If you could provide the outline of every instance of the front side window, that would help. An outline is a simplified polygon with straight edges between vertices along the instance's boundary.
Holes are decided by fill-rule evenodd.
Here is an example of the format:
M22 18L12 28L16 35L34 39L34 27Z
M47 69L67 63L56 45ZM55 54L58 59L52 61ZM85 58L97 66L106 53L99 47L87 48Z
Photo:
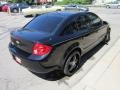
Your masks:
M73 22L70 23L70 24L66 26L63 33L64 33L64 35L72 34L78 32L82 30L86 30L88 28L89 22L89 18L88 20L87 16L80 16L76 18L75 18Z
M29 5L26 4L25 3L21 4L21 6L25 7Z
M97 28L101 26L102 24L102 22L100 18L96 15L92 13L89 13L88 16L90 20L90 27L93 28Z

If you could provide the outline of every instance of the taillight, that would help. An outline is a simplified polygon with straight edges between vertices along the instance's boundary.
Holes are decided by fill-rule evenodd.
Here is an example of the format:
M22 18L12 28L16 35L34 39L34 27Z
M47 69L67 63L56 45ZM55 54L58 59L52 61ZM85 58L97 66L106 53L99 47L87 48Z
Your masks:
M45 55L51 52L52 48L52 46L45 45L40 43L36 43L33 47L33 50L32 51L34 55L41 55L39 56L44 55Z

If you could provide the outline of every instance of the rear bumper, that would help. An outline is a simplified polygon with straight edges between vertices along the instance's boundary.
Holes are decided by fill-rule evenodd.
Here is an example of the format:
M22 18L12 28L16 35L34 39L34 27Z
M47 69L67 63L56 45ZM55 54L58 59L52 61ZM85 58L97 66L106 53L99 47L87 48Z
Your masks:
M17 51L16 49L9 44L9 50L14 60L17 62L16 58L14 57L18 57L21 61L21 63L18 63L21 65L25 67L29 70L33 72L40 73L47 73L51 72L55 70L59 70L58 66L50 66L46 67L41 64L41 62L45 61L46 60L38 61L30 60L26 55L26 57L22 55L18 52ZM47 63L48 63L48 62L47 61Z

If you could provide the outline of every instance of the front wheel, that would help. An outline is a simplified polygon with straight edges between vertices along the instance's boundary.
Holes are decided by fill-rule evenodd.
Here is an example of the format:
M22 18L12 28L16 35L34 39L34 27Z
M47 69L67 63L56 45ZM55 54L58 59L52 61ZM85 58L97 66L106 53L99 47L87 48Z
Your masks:
M13 13L18 13L18 10L17 9L13 9Z
M108 6L107 4L106 8L110 8L109 4Z
M116 7L118 8L119 9L120 9L120 5Z
M64 67L64 74L68 76L71 76L78 70L80 62L81 56L79 51L75 51L73 52L69 55L67 56L66 61Z
M105 38L104 38L103 42L106 44L110 41L110 32L109 30L106 34Z
M38 15L36 14L32 14L32 17L36 17Z

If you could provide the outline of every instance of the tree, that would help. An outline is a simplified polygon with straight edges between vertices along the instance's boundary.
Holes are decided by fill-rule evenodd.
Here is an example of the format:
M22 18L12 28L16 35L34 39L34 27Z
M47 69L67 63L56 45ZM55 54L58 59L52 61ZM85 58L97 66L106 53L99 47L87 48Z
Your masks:
M79 4L91 4L93 0L62 0L64 1L60 3L64 4L68 4L70 3Z
M25 3L30 4L34 1L32 0L10 0L11 2L16 3Z

